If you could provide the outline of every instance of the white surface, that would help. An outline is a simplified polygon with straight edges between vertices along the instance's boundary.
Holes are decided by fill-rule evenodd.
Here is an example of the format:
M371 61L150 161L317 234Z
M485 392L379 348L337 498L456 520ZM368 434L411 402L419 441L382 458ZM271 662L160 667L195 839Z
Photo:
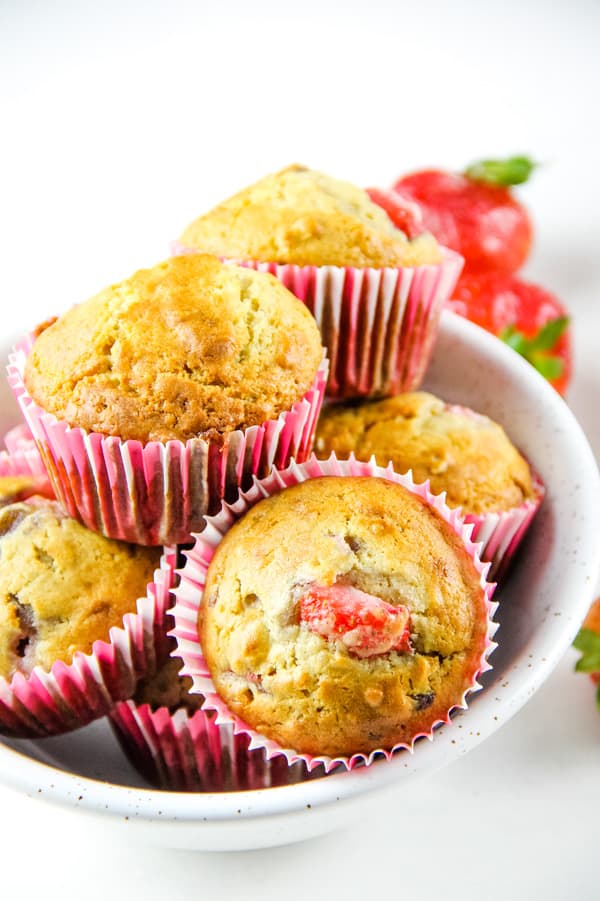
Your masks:
M461 165L479 156L525 150L547 164L521 192L537 222L537 246L526 272L562 295L574 313L578 365L570 402L600 457L600 363L598 358L600 262L597 243L600 232L597 99L600 65L596 50L600 9L594 2L519 3L508 0L493 12L479 2L393 4L348 2L342 14L324 0L292 8L259 2L130 4L123 13L116 4L4 3L0 8L0 197L0 243L4 251L0 327L5 334L91 294L101 286L165 255L167 241L204 207L257 176L295 159L362 183L386 184L402 171L427 164ZM593 852L600 787L600 723L586 679L571 672L574 656L570 652L549 682L510 724L463 760L408 791L388 792L359 826L295 848L220 857L127 847L121 831L97 833L88 822L0 790L3 842L2 895L43 893L46 898L75 897L74 885L94 899L109 888L115 898L129 898L134 886L146 899L170 897L173 891L218 892L220 897L293 898L329 893L352 898L392 891L428 897L527 898L535 892L547 899L598 898L597 869Z

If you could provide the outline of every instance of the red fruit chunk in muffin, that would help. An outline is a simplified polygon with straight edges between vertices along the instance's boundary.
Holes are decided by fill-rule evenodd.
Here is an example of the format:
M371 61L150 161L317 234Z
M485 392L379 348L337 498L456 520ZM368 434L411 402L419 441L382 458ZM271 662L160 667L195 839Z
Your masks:
M336 583L330 586L312 586L300 597L300 617L310 630L329 640L341 640L349 652L361 658L384 654L390 651L410 652L410 620L408 608L402 605L394 606L377 597L345 584Z

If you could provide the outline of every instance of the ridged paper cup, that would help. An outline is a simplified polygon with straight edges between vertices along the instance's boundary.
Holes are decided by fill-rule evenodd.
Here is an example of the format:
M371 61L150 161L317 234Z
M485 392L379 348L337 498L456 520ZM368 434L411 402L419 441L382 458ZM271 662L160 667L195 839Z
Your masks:
M302 399L274 420L226 434L221 442L197 438L186 441L148 442L121 439L72 427L38 406L28 393L23 380L25 362L35 339L30 335L19 343L9 358L9 381L43 459L58 499L68 513L88 527L109 537L145 545L168 545L190 541L190 533L202 530L205 515L216 512L223 500L234 501L240 488L249 488L253 475L264 476L273 466L285 467L292 458L306 459L312 449L315 428L324 395L328 366L326 358L321 363L312 386Z
M476 514L464 514L464 522L473 526L472 541L480 545L480 555L482 560L491 564L489 578L499 583L505 577L510 563L527 532L543 500L545 493L544 484L536 473L532 471L534 496L517 506L505 511Z
M495 645L492 640L496 625L492 619L496 606L491 600L495 586L485 580L489 565L480 563L477 546L470 540L471 526L465 525L458 511L448 508L442 495L432 495L427 483L416 485L409 474L399 476L391 467L383 468L372 462L359 462L352 456L349 460L339 461L333 453L327 461L318 461L314 455L304 464L293 463L284 471L273 471L265 480L256 480L251 490L245 493L232 505L224 504L219 515L210 518L204 533L195 537L195 545L186 553L187 561L180 574L180 582L175 591L176 603L172 612L176 625L172 633L178 645L173 654L183 659L182 675L189 675L193 681L192 691L204 695L203 709L216 711L216 724L231 724L235 734L249 735L251 748L264 748L268 759L281 754L290 765L302 759L309 771L322 763L327 772L340 764L349 770L360 764L368 765L381 756L389 760L394 753L402 749L412 751L417 739L425 737L432 739L435 728L442 723L449 723L452 710L467 708L466 697L481 686L477 681L480 674L489 669L488 656ZM401 485L433 508L461 539L480 578L482 597L488 616L488 628L481 652L474 662L471 682L444 719L436 720L428 731L414 735L409 743L399 743L390 748L381 748L368 753L358 753L350 757L313 756L282 747L254 730L231 711L216 691L199 640L197 622L207 572L216 548L228 530L245 512L262 499L303 481L323 476L375 476Z
M46 468L40 454L28 428L24 423L10 430L4 437L4 444L7 450L0 450L0 477L26 476L32 478L38 493L52 498L53 494Z
M327 396L336 399L383 396L414 390L420 386L437 336L441 311L454 289L463 265L463 257L452 251L442 247L443 262L415 267L384 268L380 269L330 266L304 266L234 259L226 261L274 275L306 305L316 319L330 362ZM175 242L171 245L174 254L199 252Z
M283 755L268 759L263 749L250 750L250 736L245 733L235 734L232 724L216 725L214 714L201 710L190 713L183 707L173 712L164 706L154 710L147 704L137 705L131 700L116 705L109 717L113 730L131 763L153 786L174 791L216 792L261 789L296 783L308 777L302 762L289 766Z
M175 578L176 548L165 548L153 582L148 585L146 596L131 603L138 611L124 615L122 627L112 627L105 639L95 641L90 654L75 652L71 663L56 661L48 672L37 665L28 676L17 672L10 681L0 676L0 733L16 737L34 738L60 734L80 727L107 714L116 702L130 698L134 693L138 680L154 671L157 665L169 653L166 613L173 602L171 591Z

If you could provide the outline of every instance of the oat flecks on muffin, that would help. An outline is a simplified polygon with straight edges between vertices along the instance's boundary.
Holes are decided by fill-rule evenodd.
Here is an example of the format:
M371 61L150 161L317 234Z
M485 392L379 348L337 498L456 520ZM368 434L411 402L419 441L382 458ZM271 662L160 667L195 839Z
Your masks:
M200 639L216 688L232 710L256 730L286 747L314 755L348 755L411 741L459 703L479 668L487 632L486 604L478 575L465 547L449 526L417 497L395 483L368 477L328 477L311 479L259 502L230 529L216 550L209 569L199 619ZM376 646L378 626L353 608L356 596L364 592L379 606L390 605L408 613L409 640L399 644L400 651ZM326 603L328 587L333 595L346 591L347 606L332 616L330 608L311 620L302 604L314 591ZM355 652L360 647L371 646L367 657ZM343 640L354 631L353 641Z
M95 639L108 640L111 626L121 626L124 613L135 612L137 599L144 596L160 558L160 549L139 547L111 540L90 531L63 513L57 503L40 498L33 498L26 502L8 505L0 509L0 674L9 680L17 671L27 674L38 664L47 671L57 659L69 664L76 650L90 652Z
M419 483L429 479L433 493L446 491L448 505L461 507L465 513L476 514L509 510L534 496L530 466L510 441L503 429L490 419L462 408L449 405L427 392L414 392L359 406L334 405L324 410L318 424L315 445L317 456L327 457L333 450L340 459L352 453L360 460L369 460L373 455L378 464L384 466L391 462L396 471L403 473L411 469L415 481Z
M302 265L329 265L380 268L438 263L441 259L439 247L431 235L425 234L411 241L395 227L385 212L371 201L365 190L299 165L294 165L266 177L222 203L190 224L181 235L180 244L222 257Z
M66 313L39 335L27 360L24 383L37 404L68 424L125 439L151 440L188 439L200 436L216 440L227 432L260 424L291 408L309 390L322 359L322 347L316 323L307 308L270 275L222 264L213 257L200 254L178 257L132 276Z

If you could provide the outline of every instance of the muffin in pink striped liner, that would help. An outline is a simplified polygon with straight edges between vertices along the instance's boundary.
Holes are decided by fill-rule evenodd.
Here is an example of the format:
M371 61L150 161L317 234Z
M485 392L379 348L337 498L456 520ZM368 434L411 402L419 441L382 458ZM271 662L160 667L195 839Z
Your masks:
M473 525L472 540L482 544L480 554L483 561L492 563L489 576L496 580L503 575L543 499L544 484L498 424L467 407L450 404L426 392L410 392L387 399L353 406L342 404L328 406L322 413L317 428L315 451L319 457L327 457L332 451L341 459L352 453L360 460L374 459L380 465L391 464L398 473L410 470L416 482L428 482L433 494L444 493L448 506L460 509L466 522Z
M310 460L260 480L233 505L224 505L193 545L180 576L174 611L176 652L184 661L183 674L193 678L193 691L205 696L203 709L217 711L216 724L231 723L235 732L250 735L252 748L263 747L268 757L283 755L290 764L302 759L309 770L322 763L327 771L340 764L349 769L403 749L412 750L419 737L432 738L436 725L448 722L453 709L466 707L467 695L479 687L478 676L487 669L494 630L491 586L462 518L424 485L415 485L409 476L353 459L338 461L333 454L328 461Z
M203 696L190 694L191 678L178 676L181 660L172 658L154 677L139 684L134 699L117 704L110 714L111 726L131 762L149 782L159 788L176 791L215 792L261 789L294 783L308 777L301 762L290 767L283 756L268 759L262 749L249 750L250 737L243 733L235 734L232 725L216 725L214 713L201 711Z
M234 500L240 487L248 487L254 475L265 475L272 466L286 466L291 458L304 459L310 452L327 376L327 366L314 318L275 278L224 265L210 256L175 258L132 277L71 310L37 335L23 339L10 357L9 380L44 461L57 496L70 515L108 537L150 545L181 543L202 528L205 514L217 510L222 499Z
M426 233L411 241L393 225L385 212L370 200L366 192L350 184L297 165L264 178L192 222L172 246L174 254L210 252L225 260L272 274L307 305L317 321L331 363L327 394L334 398L385 396L418 387L430 357L442 307L452 292L462 268L462 257L437 245L434 238Z
M106 714L116 701L131 697L140 678L153 671L169 652L164 614L172 602L170 591L173 584L176 561L175 549L142 548L104 538L66 516L56 502L35 495L24 501L0 505L0 733L21 737L40 737L68 732Z

